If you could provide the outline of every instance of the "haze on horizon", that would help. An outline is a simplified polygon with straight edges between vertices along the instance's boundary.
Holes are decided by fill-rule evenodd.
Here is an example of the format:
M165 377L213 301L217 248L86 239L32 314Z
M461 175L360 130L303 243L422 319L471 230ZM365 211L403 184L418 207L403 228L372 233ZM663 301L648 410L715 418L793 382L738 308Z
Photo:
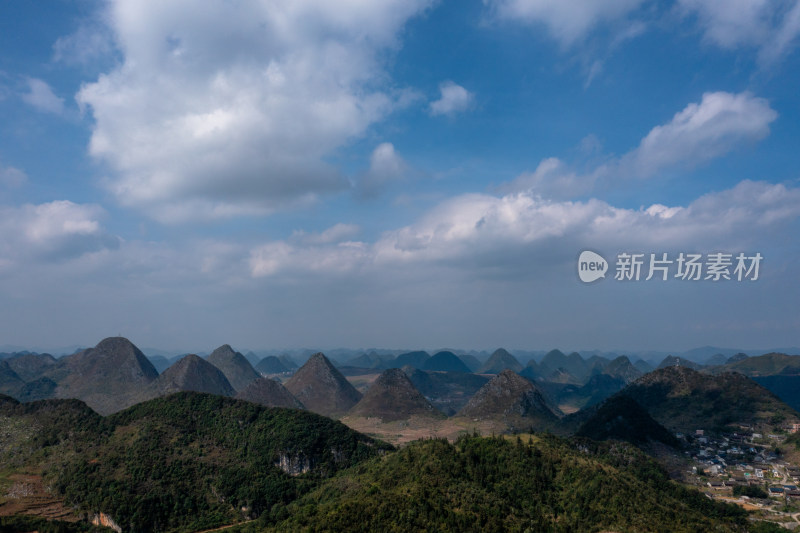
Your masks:
M705 345L749 349L800 346L800 184L800 52L800 2L744 0L735 12L716 4L690 1L560 2L537 0L327 2L252 0L234 10L225 2L110 0L54 3L4 2L0 13L0 344L32 347L93 346L104 337L121 334L141 347L208 350L225 343L248 349L317 347L573 349L682 351ZM757 281L613 280L617 254L741 253L764 256ZM596 251L612 263L605 279L586 285L578 279L576 261L582 250Z

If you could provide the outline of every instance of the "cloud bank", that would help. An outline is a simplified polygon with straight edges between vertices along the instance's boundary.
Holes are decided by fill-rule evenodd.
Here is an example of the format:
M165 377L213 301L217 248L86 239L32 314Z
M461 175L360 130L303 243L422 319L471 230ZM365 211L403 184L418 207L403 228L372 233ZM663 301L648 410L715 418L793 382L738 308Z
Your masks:
M304 0L288 3L268 0L244 2L234 10L223 0L202 3L116 0L108 8L117 47L125 60L115 69L83 87L77 97L80 104L91 112L95 121L89 152L111 169L106 185L121 203L138 208L163 221L268 213L349 187L347 180L324 160L401 104L402 96L384 77L381 54L398 47L397 35L403 25L430 5L428 0L384 0L376 2Z

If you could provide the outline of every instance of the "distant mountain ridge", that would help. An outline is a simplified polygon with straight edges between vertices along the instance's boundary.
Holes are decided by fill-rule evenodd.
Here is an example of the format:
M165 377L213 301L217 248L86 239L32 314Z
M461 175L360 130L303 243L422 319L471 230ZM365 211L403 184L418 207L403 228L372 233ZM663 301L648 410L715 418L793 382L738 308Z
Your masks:
M267 356L257 363L255 367L256 371L263 374L277 374L289 372L291 370L276 356Z
M502 348L497 349L476 373L481 374L498 374L504 370L510 370L517 373L523 370L523 365L511 354L506 350Z
M422 370L435 371L470 373L469 368L453 353L449 351L443 351L437 353L425 361Z

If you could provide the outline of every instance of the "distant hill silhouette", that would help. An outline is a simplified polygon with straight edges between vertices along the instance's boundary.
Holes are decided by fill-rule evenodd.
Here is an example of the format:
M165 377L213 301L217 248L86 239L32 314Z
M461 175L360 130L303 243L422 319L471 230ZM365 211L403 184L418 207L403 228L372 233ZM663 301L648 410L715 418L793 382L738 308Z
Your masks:
M0 359L0 394L4 394L15 397L19 392L21 388L25 385L25 381L21 379L19 375L11 368L5 359Z
M375 417L379 418L384 422L406 420L414 416L423 416L437 418L444 418L443 414L434 408L428 400L419 392L401 369L388 369L383 372L371 385L359 402L348 412L348 416Z
M307 409L316 413L331 417L341 416L348 411L361 399L361 395L333 365L322 353L316 353L286 382L285 386Z
M476 372L482 365L481 361L478 358L471 354L462 354L458 355L459 359L469 368L470 372Z
M147 356L150 361L159 374L168 368L173 362L168 358L162 355L151 355Z
M527 364L525 368L520 371L519 374L533 381L546 379L545 378L553 373L553 369L542 363L538 363L532 358Z
M657 369L662 369L667 367L671 367L678 366L688 368L695 370L698 370L703 367L699 363L677 356L668 355L670 356L665 357L658 366Z
M634 381L643 375L643 373L633 365L627 357L623 355L616 358L610 362L602 369L602 373L612 377L620 379L627 383Z
M365 353L347 360L344 366L349 366L362 368L385 369L389 363L393 360L393 357L381 355L374 352Z
M447 351L443 351L437 353L434 355L424 363L422 370L434 371L455 372L470 373L469 369L454 353Z
M713 355L706 360L704 364L708 366L717 366L725 364L728 360L728 357L720 353Z
M745 360L749 357L747 354L740 352L736 354L735 354L728 359L726 363L734 363Z
M54 395L57 387L57 383L51 379L46 377L42 377L28 382L22 387L19 390L15 397L20 401L27 402L52 398Z
M585 384L579 386L571 384L558 388L547 382L540 383L540 387L549 393L550 398L555 398L559 405L563 404L576 408L585 408L599 403L621 390L626 386L626 382L619 378L603 373L594 373Z
M452 415L459 411L479 389L489 381L488 377L469 373L455 372L430 372L404 366L404 371L417 389L438 409L448 415Z
M50 370L57 365L57 361L51 354L39 354L27 353L9 357L6 361L8 364L21 379L27 382L41 378Z
M573 352L568 355L566 355L558 349L554 349L547 353L542 360L541 364L554 371L561 369L575 378L575 381L579 383L587 379L590 373L590 369L586 362L577 352Z
M241 399L269 407L280 407L287 408L304 409L304 406L280 383L271 379L261 377L247 385L243 390L238 392L235 397Z
M277 374L289 372L290 369L276 356L268 356L263 359L255 366L255 370L263 374Z
M499 348L494 352L486 362L477 372L479 374L498 374L504 370L508 369L514 372L519 372L523 370L522 364L511 354L503 348Z
M415 351L402 354L396 357L389 365L390 368L402 368L406 366L410 366L419 369L423 367L425 363L431 357L426 351Z
M233 350L230 345L226 344L219 347L212 352L206 360L219 369L226 377L232 387L237 391L242 390L248 385L259 378L260 374L255 370L247 359L240 353Z

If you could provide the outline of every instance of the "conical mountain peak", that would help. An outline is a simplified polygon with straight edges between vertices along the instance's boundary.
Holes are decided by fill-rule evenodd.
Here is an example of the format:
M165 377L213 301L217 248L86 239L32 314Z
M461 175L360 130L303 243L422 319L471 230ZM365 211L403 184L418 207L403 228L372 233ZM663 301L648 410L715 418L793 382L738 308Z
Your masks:
M348 411L361 399L361 395L320 351L312 355L304 365L286 382L285 386L308 410L331 417L340 416Z
M352 416L376 417L385 422L408 419L413 416L429 416L444 419L444 415L434 408L426 398L415 387L403 370L395 368L384 371L370 387L359 402L347 413Z
M224 374L231 385L235 390L239 391L245 388L252 382L258 379L260 375L253 367L246 357L240 353L233 350L230 345L226 344L214 350L207 361L219 369Z

